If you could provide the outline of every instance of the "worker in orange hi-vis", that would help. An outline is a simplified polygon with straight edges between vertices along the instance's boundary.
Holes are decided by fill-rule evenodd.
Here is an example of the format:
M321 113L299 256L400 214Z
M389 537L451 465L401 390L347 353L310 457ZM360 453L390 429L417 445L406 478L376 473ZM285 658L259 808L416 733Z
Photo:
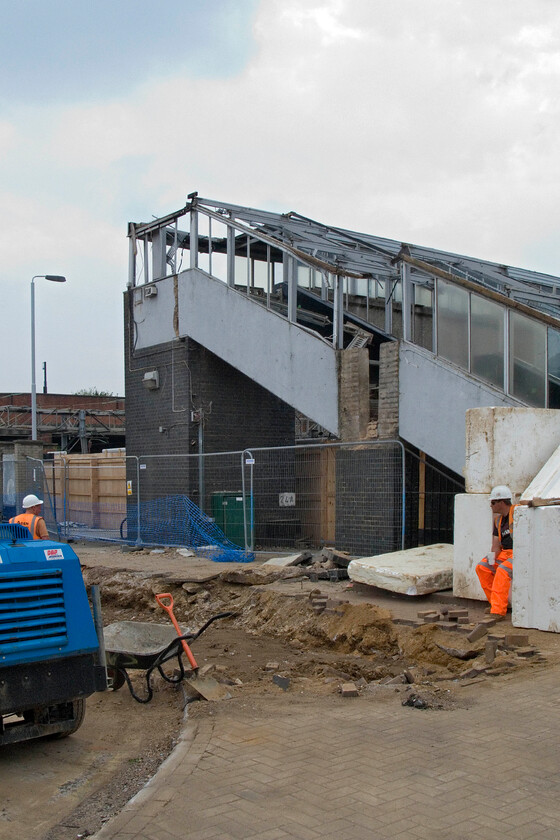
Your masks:
M20 524L28 528L33 539L38 540L48 540L50 539L44 519L42 516L42 509L43 501L33 494L29 494L23 498L22 505L25 512L14 517L9 520L10 523Z
M476 572L490 606L486 611L497 620L505 618L508 607L508 601L513 575L513 512L515 507L512 503L512 494L510 488L505 485L498 485L491 490L490 499L493 516L492 546L490 551L476 567Z

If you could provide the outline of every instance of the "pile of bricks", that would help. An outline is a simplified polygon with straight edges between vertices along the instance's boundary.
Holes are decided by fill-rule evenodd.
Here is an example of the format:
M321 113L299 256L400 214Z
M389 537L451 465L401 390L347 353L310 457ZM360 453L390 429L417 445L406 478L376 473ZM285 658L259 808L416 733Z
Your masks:
M422 610L417 613L417 619L404 619L398 618L394 619L394 623L417 627L427 624L434 624L440 628L447 631L458 631L467 632L475 626L470 621L468 608L451 608L443 607L439 609Z
M344 603L349 603L338 600L329 598L327 594L323 593L318 589L314 589L309 594L309 600L312 608L316 615L319 615L323 613L334 614L338 614L343 613Z
M448 631L456 631L467 634L467 639L472 642L477 641L487 635L487 642L496 643L493 656L498 649L510 652L514 651L519 658L530 659L538 653L537 649L529 644L529 638L527 634L515 632L503 634L490 632L497 622L490 616L477 624L471 622L468 609L464 608L444 608L438 610L434 609L419 611L416 620L404 619L394 619L395 624L405 624L415 627L419 627L425 624L435 624L438 628ZM492 646L488 646L487 657L491 655Z

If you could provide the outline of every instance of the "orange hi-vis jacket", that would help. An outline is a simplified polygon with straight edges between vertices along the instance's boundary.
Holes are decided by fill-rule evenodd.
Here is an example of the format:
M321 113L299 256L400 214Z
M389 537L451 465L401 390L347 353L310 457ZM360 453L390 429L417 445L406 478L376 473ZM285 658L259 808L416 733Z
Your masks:
M37 528L38 521L43 518L35 514L23 513L10 519L8 522L23 525L27 527L33 539L40 539Z
M516 505L511 505L509 510L508 521L508 530L503 535L504 515L497 515L494 519L494 526L496 531L496 535L499 538L501 551L507 551L511 560L513 552L513 513ZM510 546L506 547L503 543L502 537L505 536Z

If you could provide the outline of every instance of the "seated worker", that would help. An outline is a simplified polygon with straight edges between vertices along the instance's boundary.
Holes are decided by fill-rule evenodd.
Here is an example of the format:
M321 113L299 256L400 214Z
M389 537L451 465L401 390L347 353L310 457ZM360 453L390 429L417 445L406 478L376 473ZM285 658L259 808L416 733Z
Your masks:
M48 540L50 539L44 519L42 516L42 509L43 501L39 499L36 495L31 494L24 497L22 504L25 512L14 517L9 520L10 523L21 524L28 528L33 539L39 540Z
M490 499L493 516L493 527L491 552L476 566L476 573L491 607L485 611L498 620L505 618L508 607L508 600L513 574L513 512L515 507L512 503L512 494L510 488L504 485L498 485L491 490Z

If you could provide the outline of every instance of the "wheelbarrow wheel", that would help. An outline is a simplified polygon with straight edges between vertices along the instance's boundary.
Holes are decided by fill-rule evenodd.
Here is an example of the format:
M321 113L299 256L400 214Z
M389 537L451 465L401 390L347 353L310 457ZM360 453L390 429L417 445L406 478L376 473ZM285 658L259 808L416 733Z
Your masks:
M118 691L125 683L125 677L123 673L120 669L108 667L107 672L108 677L112 679L111 691Z

